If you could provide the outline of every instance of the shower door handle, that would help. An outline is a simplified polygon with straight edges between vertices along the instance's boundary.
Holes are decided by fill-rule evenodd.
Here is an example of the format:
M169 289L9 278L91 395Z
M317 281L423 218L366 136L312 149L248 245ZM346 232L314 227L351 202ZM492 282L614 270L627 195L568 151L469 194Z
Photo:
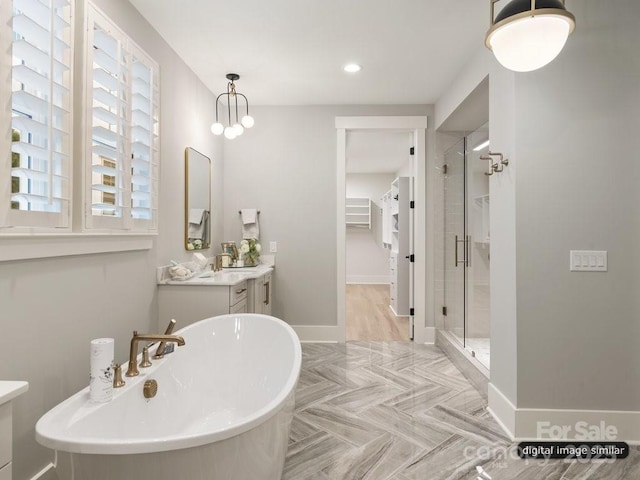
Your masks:
M455 255L455 267L462 263L464 265L468 267L469 265L469 252L470 236L467 236L461 240L457 234L455 237L455 243L454 247ZM458 246L461 242L464 246L464 258L461 260L459 260L458 250Z
M458 249L459 242L465 244L465 240L460 240L457 234L455 237L454 252L455 250L455 267L456 267L461 263L465 264L465 260L459 260ZM465 257L466 255L466 249L465 251Z

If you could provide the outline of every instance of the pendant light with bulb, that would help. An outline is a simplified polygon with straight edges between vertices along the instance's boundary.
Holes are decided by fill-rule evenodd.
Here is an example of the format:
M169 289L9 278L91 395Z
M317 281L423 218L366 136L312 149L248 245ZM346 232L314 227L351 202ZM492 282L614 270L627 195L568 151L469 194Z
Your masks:
M219 135L224 134L225 138L229 139L233 139L243 134L245 128L249 128L253 127L255 120L249 114L248 100L245 95L236 91L236 86L234 82L240 78L239 74L230 73L225 76L230 81L227 86L227 92L219 95L216 99L216 122L211 127L212 134ZM220 100L222 96L227 96L227 107L228 113L226 126L220 122L218 114L218 108ZM246 113L240 120L238 112L238 95L245 99ZM232 124L232 102L235 107L235 120Z
M556 58L563 48L569 36L575 28L575 17L565 9L565 0L512 0L495 17L495 5L499 0L489 0L491 26L486 35L485 40L486 47L492 50L497 60L508 69L518 72L526 72L538 69L546 65Z

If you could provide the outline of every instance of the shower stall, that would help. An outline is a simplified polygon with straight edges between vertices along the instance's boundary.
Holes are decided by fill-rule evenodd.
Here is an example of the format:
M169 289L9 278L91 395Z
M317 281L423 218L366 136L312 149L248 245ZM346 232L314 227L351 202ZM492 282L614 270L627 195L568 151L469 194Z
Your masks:
M454 144L445 151L441 168L443 175L443 212L442 216L443 246L443 326L453 339L488 370L490 366L490 309L489 294L490 250L489 209L490 205L489 186L489 162L480 158L488 153L488 123L474 132L464 135Z

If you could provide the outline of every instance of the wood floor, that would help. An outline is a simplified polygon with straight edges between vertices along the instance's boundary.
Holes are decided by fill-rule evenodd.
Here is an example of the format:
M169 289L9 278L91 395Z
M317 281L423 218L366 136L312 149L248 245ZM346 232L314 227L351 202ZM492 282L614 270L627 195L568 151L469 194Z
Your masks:
M348 341L354 340L367 341L409 341L408 330L408 317L396 317L390 308L389 285L349 284L346 287L346 337Z

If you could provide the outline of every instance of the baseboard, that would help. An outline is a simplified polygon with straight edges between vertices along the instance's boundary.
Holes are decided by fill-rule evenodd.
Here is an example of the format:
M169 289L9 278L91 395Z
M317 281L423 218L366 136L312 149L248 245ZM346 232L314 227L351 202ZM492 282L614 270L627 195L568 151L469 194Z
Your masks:
M390 275L346 275L346 284L390 284Z
M295 325L291 325L302 343L337 343L339 338L337 326L317 326Z
M515 427L516 423L515 416L515 407L507 397L490 382L488 383L488 410L507 435L513 440L515 437Z
M389 307L393 314L394 315L397 317L408 317L411 315L405 314L401 314L397 313L393 306L391 305L389 305Z
M536 440L576 440L582 434L588 429L591 432L601 431L602 427L615 427L617 433L607 440L623 441L633 444L640 444L640 411L579 410L569 409L549 409L517 408L490 382L489 387L489 410L510 437L517 441ZM563 427L566 431L561 434L552 434L553 429L560 431Z
M55 465L52 463L50 463L29 480L58 480L58 477L55 471Z

